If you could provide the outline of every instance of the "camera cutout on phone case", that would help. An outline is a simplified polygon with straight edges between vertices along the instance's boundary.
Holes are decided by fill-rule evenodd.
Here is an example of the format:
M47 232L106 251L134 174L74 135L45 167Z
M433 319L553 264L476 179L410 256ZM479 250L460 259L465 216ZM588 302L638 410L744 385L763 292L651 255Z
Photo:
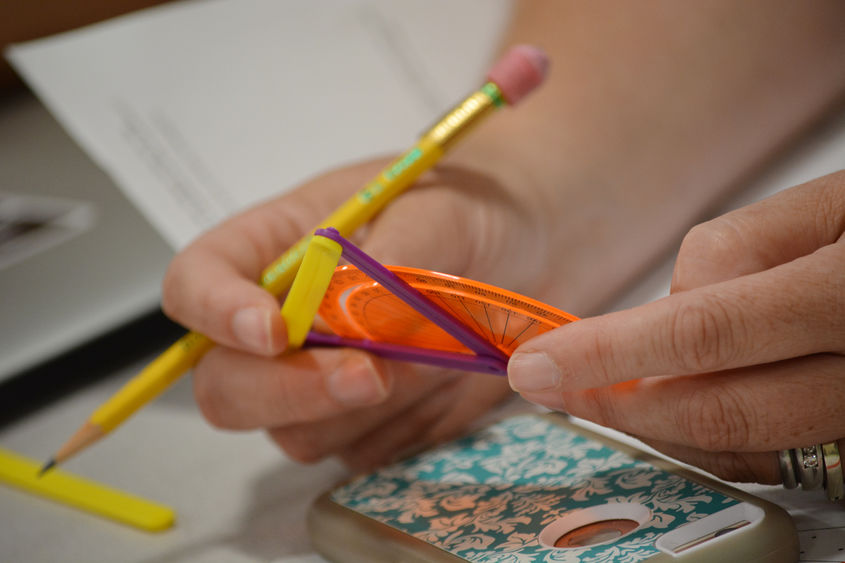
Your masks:
M539 540L542 546L561 549L580 548L612 542L634 531L651 519L651 511L645 506L635 503L610 503L573 511L547 525L540 533Z

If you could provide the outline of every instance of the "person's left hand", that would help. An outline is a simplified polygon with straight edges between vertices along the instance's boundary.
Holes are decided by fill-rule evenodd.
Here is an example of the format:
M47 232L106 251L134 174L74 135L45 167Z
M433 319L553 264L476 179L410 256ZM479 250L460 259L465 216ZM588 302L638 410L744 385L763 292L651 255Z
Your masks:
M511 386L530 401L632 434L667 454L728 480L776 483L781 481L774 451L828 442L845 437L845 254L845 171L812 181L693 228L684 240L675 267L670 296L646 305L568 324L527 342L515 352L508 367Z

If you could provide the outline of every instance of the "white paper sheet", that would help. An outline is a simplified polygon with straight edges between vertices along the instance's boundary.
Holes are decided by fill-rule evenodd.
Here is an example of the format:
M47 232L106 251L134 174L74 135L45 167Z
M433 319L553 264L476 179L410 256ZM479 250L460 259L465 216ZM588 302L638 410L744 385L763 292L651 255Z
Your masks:
M267 0L208 0L165 5L69 33L11 47L8 59L70 132L121 187L174 248L181 248L200 232L247 205L289 189L311 176L348 161L406 149L424 128L466 94L479 85L511 5L506 1L450 1L325 0L310 2Z

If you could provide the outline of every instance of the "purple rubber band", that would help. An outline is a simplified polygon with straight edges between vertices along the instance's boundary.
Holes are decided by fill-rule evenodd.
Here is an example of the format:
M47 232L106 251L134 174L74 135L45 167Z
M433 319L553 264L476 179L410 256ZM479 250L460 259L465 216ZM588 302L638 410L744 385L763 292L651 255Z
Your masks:
M463 324L447 311L426 297L339 234L335 228L317 229L314 234L334 241L342 246L342 257L358 268L363 272L477 354L485 365L495 362L500 366L495 373L505 373L509 356ZM402 347L407 354L409 350L418 350L429 358L436 351L410 347ZM464 361L460 358L452 358L456 361ZM460 355L472 358L466 354Z
M336 335L319 333L311 331L306 338L305 346L348 347L361 349L387 359L431 365L441 367L498 375L506 375L506 365L497 359L484 356L466 354L391 344L364 339L354 339L341 337Z

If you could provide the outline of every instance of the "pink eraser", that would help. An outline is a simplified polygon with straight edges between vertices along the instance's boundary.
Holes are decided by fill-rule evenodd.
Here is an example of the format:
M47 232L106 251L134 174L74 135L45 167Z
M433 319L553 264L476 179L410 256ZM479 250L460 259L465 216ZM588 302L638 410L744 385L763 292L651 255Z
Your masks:
M508 105L514 105L535 88L544 80L548 67L548 59L544 52L537 47L526 45L519 45L510 49L492 68L487 75L487 79L497 85Z

